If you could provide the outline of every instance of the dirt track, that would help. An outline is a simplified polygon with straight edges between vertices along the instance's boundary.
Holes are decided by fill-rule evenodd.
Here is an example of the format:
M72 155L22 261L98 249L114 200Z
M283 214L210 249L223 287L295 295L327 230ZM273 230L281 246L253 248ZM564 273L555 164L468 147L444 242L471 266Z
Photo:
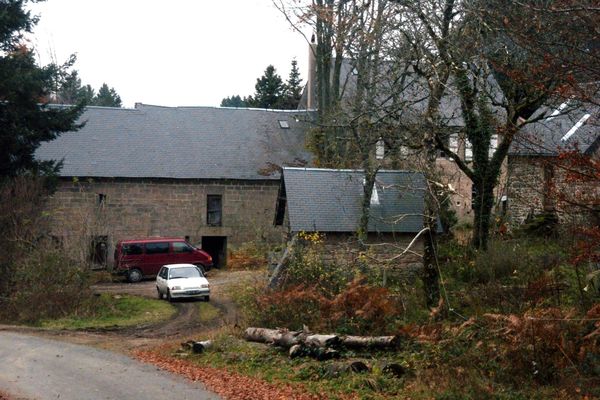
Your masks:
M200 339L203 335L224 325L234 325L238 319L238 314L233 303L228 297L225 289L227 285L250 278L254 272L246 271L211 271L207 276L211 286L211 304L220 310L220 315L216 318L207 322L201 321L199 313L198 300L179 300L171 303L177 308L177 312L171 319L154 324L117 329L103 329L76 331L51 331L19 326L0 326L0 331L4 330L31 334L48 337L73 343L84 344L127 353L133 350L161 345L167 339L171 343L190 338ZM139 283L131 284L123 282L103 283L93 286L94 291L101 293L130 294L153 298L157 297L154 280L146 280Z

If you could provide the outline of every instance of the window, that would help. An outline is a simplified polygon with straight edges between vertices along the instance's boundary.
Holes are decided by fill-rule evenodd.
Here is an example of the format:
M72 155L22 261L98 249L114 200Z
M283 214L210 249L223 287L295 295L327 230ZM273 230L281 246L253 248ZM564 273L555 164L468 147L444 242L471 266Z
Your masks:
M458 153L458 134L454 133L456 134L451 134L449 137L448 147L450 151L456 154Z
M89 260L94 263L100 265L105 265L108 257L108 236L94 236L91 241L90 245Z
M174 242L172 243L173 253L179 254L182 253L190 253L194 250L191 246L186 243L182 242Z
M97 205L100 207L104 205L106 201L106 194L100 193L98 193L97 196Z
M207 225L212 226L222 226L222 195L207 195Z
M125 255L138 255L143 254L143 248L141 244L135 243L131 243L133 244L124 244L122 248L122 253Z
M401 145L400 148L400 156L403 158L407 158L405 157L409 156L410 151L409 147L405 145Z
M145 245L146 249L146 254L150 255L153 254L167 254L169 251L169 243L167 242L159 242L157 243L148 243Z
M473 155L472 146L471 142L467 139L466 138L465 145L465 161L469 162L473 160Z
M181 268L171 268L169 271L169 279L188 278L197 278L203 276L199 269L194 267L183 267Z
M384 158L385 152L385 144L383 140L383 139L380 138L376 143L376 150L375 155L376 153L376 159L381 160Z
M490 159L492 158L498 146L498 136L499 135L495 134L491 136L490 140L489 155L488 155Z
M164 279L167 279L168 275L168 268L162 267L162 268L159 273L159 276Z

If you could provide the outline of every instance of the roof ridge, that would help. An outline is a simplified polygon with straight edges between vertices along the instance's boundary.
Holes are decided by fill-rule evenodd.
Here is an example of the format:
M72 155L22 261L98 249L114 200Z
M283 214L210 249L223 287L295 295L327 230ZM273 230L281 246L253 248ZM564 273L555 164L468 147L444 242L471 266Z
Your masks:
M134 109L141 109L144 107L149 107L169 109L207 109L230 110L240 110L257 111L261 111L279 113L305 113L314 112L317 110L309 109L300 109L302 110L295 109L291 110L287 109L275 109L265 108L243 107L232 107L210 106L166 106L150 104L146 104L138 102Z
M364 169L343 169L327 168L305 167L292 167L284 166L283 169L286 170L299 170L303 171L326 172L364 172ZM379 173L404 173L419 174L423 173L419 171L405 170L389 170L383 169L376 172Z

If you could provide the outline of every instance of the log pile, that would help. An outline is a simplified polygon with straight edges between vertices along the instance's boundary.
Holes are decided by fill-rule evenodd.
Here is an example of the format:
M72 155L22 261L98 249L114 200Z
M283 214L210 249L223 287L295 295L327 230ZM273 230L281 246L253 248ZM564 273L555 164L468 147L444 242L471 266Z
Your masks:
M245 334L245 339L249 341L269 344L287 349L291 358L308 356L320 360L326 360L340 357L340 350L348 349L357 350L394 350L398 348L400 344L400 337L396 336L349 336L329 334L314 334L310 332L306 328L300 331L290 331L286 329L272 329L252 327L246 329Z

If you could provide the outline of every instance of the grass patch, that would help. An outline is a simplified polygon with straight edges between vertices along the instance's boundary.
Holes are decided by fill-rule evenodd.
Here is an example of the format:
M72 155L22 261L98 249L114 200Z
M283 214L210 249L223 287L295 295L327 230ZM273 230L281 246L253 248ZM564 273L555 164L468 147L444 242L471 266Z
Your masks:
M90 329L124 327L153 323L168 319L175 314L176 310L174 307L166 302L137 296L103 294L92 299L94 312L89 315L79 316L71 316L53 320L42 320L39 326L49 329L66 329L70 330L81 329Z
M395 398L428 399L489 399L506 400L543 399L552 398L565 400L576 394L576 385L569 391L565 391L565 386L539 385L524 377L506 377L503 364L497 362L463 335L453 339L436 343L419 343L408 340L399 352L363 354L348 354L346 359L327 361L318 361L307 358L289 359L286 351L270 346L247 342L234 335L222 331L214 337L214 347L200 355L189 355L186 359L202 367L221 368L276 384L299 386L312 395L337 399L388 399ZM360 359L372 369L363 373L341 372L333 365L351 360ZM401 377L396 377L382 371L386 363L398 363L406 369L406 374Z
M211 321L216 318L220 315L220 310L208 302L202 302L198 304L199 316L200 321L205 322Z

